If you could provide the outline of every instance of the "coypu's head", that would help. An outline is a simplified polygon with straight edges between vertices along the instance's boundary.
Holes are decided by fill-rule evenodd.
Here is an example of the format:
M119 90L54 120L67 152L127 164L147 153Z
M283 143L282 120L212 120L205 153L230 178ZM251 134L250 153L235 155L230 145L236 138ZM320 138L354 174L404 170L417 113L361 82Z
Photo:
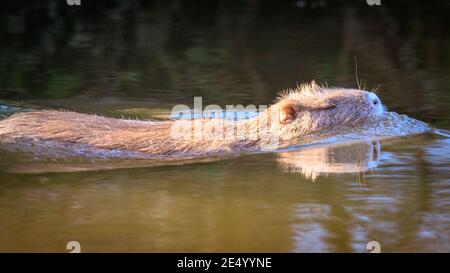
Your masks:
M278 110L279 118L279 127L282 139L290 139L316 131L328 128L338 128L342 126L358 124L381 116L383 112L383 107L378 96L371 92L355 89L333 88L329 88L318 86L314 81L310 84L299 85L296 89L284 91L279 97L277 102L273 107Z

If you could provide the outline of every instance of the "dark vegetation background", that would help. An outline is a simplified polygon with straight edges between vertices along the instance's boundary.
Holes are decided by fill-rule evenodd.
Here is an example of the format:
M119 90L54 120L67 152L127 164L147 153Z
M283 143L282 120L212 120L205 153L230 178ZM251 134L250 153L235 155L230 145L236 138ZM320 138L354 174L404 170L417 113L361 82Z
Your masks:
M406 114L444 128L450 128L450 1L381 1L381 6L370 6L364 1L311 0L269 1L246 0L238 1L215 0L107 1L81 0L81 6L69 6L65 0L45 1L3 0L0 4L0 100L31 101L54 106L70 104L76 107L88 106L91 112L100 104L131 101L146 102L167 106L179 103L192 103L192 96L203 96L204 103L227 104L266 104L271 102L279 90L312 79L335 86L355 87L355 57L358 63L359 78L365 80L367 90L380 85L378 94L389 109Z

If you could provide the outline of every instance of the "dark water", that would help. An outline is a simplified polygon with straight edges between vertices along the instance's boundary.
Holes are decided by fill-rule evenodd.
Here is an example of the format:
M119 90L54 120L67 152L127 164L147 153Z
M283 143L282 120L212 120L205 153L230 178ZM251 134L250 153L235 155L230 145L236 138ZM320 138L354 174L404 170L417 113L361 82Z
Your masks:
M193 105L193 96L202 96L204 104L267 104L272 102L278 91L312 79L335 86L356 87L355 60L359 79L370 89L378 87L378 95L389 109L429 123L437 131L411 136L382 140L362 140L346 143L330 143L282 152L231 156L191 162L175 162L169 165L129 160L111 162L100 159L71 159L41 158L18 152L0 152L0 251L64 251L68 241L79 241L83 251L343 251L365 252L368 241L378 241L383 252L450 252L450 31L450 5L445 1L416 3L409 1L383 2L379 7L370 6L364 1L202 1L81 1L81 7L71 7L60 1L3 1L0 16L0 111L5 116L24 107L60 108L105 115L145 118L165 115L178 103Z

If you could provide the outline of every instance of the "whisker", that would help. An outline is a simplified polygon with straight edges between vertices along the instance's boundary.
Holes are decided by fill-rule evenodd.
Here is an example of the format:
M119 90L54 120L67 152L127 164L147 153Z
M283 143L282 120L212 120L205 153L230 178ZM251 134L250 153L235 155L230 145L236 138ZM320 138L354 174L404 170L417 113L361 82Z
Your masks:
M379 83L376 87L375 85L374 88L373 87L372 92L376 94L378 90L381 86Z
M358 77L358 72L357 61L356 56L354 56L355 64L355 74L356 80L358 87L358 89L361 89L360 83Z
M358 183L358 191L361 190L361 174L359 173L357 173Z
M366 184L366 173L367 172L363 171L363 186L367 185Z

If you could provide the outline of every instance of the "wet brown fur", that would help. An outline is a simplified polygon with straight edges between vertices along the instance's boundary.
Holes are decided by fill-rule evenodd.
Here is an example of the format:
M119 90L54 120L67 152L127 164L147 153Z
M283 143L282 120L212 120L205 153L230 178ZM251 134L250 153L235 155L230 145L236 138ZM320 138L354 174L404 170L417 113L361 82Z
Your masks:
M38 111L18 113L0 122L0 142L14 143L19 140L34 141L57 141L65 143L73 143L86 144L99 149L114 149L144 153L154 155L194 156L224 153L234 151L259 150L261 145L271 141L275 135L281 141L290 140L327 128L344 125L353 125L375 117L376 113L366 96L368 92L360 90L336 88L332 89L319 86L313 82L282 93L275 104L254 118L246 120L232 121L226 121L219 119L205 119L178 121L144 121L120 119L63 111ZM200 129L209 131L209 138L195 136L195 129L191 125L196 122ZM183 138L173 138L174 124L184 129ZM231 136L225 137L226 128L233 128Z

